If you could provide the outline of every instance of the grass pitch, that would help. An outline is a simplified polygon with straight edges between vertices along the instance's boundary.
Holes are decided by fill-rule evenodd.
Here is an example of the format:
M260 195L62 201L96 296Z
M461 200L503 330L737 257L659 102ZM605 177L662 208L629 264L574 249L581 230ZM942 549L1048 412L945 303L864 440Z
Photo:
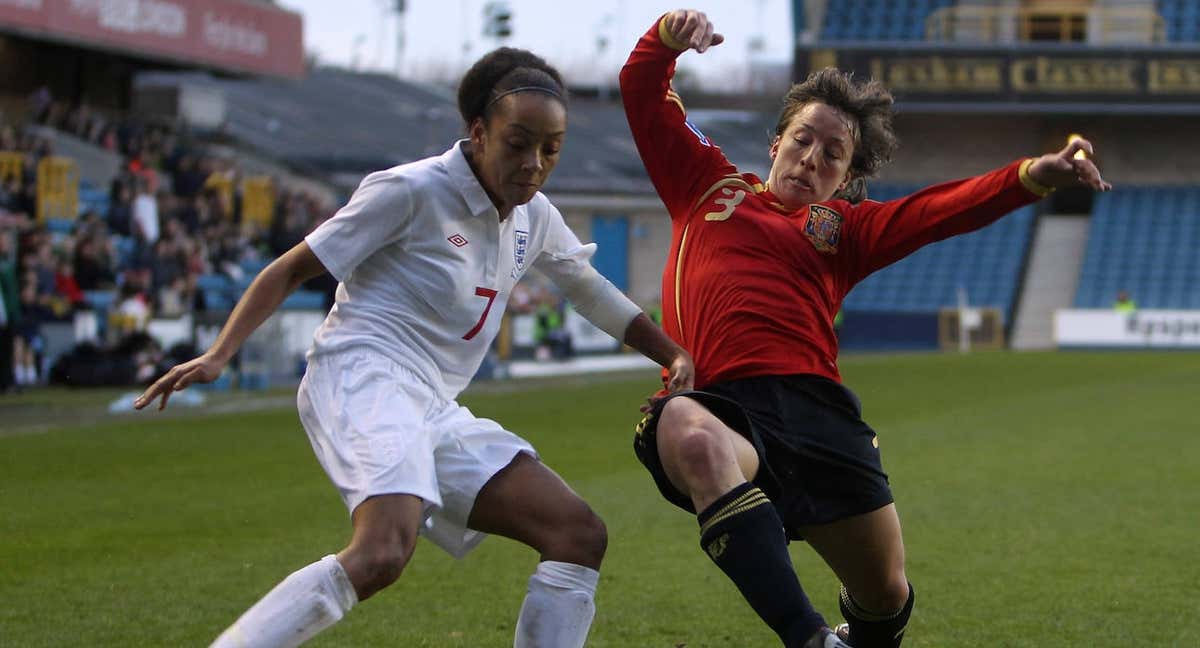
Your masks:
M1192 354L1002 354L850 357L843 361L845 380L865 402L865 417L877 430L905 529L910 573L919 597L905 646L1200 646L1200 525L1200 427L1194 411L1200 359ZM90 423L54 426L59 395L0 400L0 429L34 406L47 408L47 424L0 436L0 646L203 646L287 573L341 547L350 534L346 512L312 455L293 410L169 418L149 412L113 419L97 412ZM611 535L589 647L771 647L779 644L699 549L696 521L663 501L631 453L630 436L640 400L656 386L653 374L626 379L484 386L461 399L479 415L493 417L533 442L542 454L605 518ZM423 540L400 583L359 607L311 644L317 646L506 646L536 555L513 542L492 538L463 561L454 561ZM811 550L794 543L792 554L809 595L831 621L836 620L836 581Z

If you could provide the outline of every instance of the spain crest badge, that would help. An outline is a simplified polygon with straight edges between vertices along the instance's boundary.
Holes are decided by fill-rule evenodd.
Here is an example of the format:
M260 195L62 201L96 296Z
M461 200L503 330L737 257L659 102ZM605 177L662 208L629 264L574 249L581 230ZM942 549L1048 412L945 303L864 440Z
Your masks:
M836 254L843 218L842 214L831 208L817 204L810 204L809 209L809 215L804 227L805 235L819 252L826 254Z

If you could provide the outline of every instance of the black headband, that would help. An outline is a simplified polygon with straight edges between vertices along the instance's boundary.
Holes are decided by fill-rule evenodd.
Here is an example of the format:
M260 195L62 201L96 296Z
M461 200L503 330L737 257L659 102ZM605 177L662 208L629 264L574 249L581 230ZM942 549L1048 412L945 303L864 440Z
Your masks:
M522 86L501 92L491 99L485 106L485 110L504 97L511 94L524 91L535 91L544 93L552 96L560 100L563 100L562 94L553 89L540 86Z

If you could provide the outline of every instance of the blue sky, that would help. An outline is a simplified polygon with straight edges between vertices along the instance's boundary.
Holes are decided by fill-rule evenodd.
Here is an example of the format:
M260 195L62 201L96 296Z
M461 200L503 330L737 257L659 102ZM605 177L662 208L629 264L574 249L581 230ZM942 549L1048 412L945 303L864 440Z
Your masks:
M485 0L407 0L404 35L406 44L398 67L396 43L397 19L385 9L395 0L280 0L280 4L305 16L305 49L317 53L322 61L365 69L396 71L407 77L425 80L456 79L470 62L501 43L481 35ZM514 34L505 44L534 50L561 69L571 82L585 84L613 79L635 41L663 11L681 7L678 3L653 0L507 0L512 13ZM681 65L692 69L706 84L736 84L744 75L745 66L752 56L759 60L784 61L790 60L791 34L791 0L725 0L697 5L727 37L727 42L701 56L690 53ZM755 42L761 43L752 54Z

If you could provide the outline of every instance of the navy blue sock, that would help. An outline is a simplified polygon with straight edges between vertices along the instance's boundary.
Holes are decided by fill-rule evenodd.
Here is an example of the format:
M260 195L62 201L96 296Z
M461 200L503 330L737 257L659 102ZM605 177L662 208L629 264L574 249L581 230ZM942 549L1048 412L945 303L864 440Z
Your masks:
M914 606L915 592L909 583L909 595L906 603L900 611L890 614L875 614L861 608L845 588L840 589L840 609L849 626L849 643L856 648L898 648L902 641L907 624Z
M826 623L812 606L801 586L790 559L782 522L774 506L761 490L748 483L743 483L721 497L698 515L701 531L701 546L713 561L733 582L753 609L781 639L787 648L799 648Z

